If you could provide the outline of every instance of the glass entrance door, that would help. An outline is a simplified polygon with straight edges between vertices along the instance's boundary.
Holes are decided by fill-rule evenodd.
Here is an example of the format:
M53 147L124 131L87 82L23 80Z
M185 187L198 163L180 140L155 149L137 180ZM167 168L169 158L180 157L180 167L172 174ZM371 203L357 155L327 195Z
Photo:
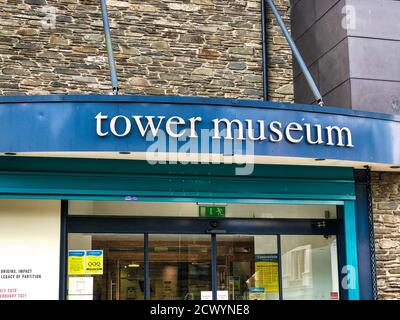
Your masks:
M71 300L143 300L145 296L144 238L143 234L70 233L68 237L68 278L67 285L68 293L67 298ZM89 265L88 256L91 252L100 254L99 259L101 262L99 269L94 271L86 270Z
M150 234L148 250L149 254L150 299L155 300L201 300L203 293L203 299L205 293L211 291L211 281L212 277L211 270L211 239L210 235L190 235L168 234Z
M211 236L207 234L149 234L146 242L144 234L70 233L68 239L68 294L67 298L73 300L143 300L146 296L153 300L200 300L211 296L212 289L211 258ZM99 269L94 273L87 271L88 259L87 255L91 253L99 253L101 257L101 263ZM146 270L148 275L146 280Z
M339 300L339 288L337 248L337 241L336 236L304 235L300 236L296 235L286 235L281 237L281 258L282 298L285 300Z
M338 247L344 244L337 237L339 233L337 206L260 204L228 204L217 217L211 206L197 206L192 203L171 203L167 205L158 203L86 203L73 204L68 220L68 255L67 295L68 299L135 300L143 299L170 300L212 299L231 300L325 299L336 299L340 297L339 282ZM164 212L165 216L145 216L146 212ZM92 264L87 271L87 260ZM175 212L179 212L179 216L171 216ZM101 267L93 267L101 261ZM193 215L197 208L197 217ZM221 208L222 204L214 207Z
M228 300L278 300L280 287L279 278L279 261L277 236L263 235L217 235L217 253L218 289L219 295L224 294Z
M213 236L206 234L148 234L148 242L144 241L145 234L69 234L69 254L102 252L102 264L101 271L94 273L87 273L84 269L74 272L69 265L68 290L68 299L113 300L144 300L148 289L147 297L153 300L192 300L213 299L213 281L215 281L215 298L223 300L334 300L339 299L339 286L336 236L310 235L239 235L220 234ZM81 257L72 255L71 263ZM148 276L146 280L146 268Z
M335 300L339 299L339 279L336 236L307 235L217 235L217 249L218 291L225 292L225 296L230 300Z

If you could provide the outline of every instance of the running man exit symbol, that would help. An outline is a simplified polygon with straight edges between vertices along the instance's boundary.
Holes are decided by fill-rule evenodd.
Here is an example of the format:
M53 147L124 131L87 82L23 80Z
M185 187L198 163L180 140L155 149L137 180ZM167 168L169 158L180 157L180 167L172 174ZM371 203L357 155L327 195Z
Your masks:
M226 208L221 206L199 206L199 217L225 217Z

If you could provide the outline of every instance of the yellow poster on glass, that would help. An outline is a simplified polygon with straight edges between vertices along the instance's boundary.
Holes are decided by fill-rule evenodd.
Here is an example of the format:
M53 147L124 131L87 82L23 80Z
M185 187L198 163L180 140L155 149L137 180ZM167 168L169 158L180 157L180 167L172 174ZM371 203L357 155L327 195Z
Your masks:
M255 254L255 272L256 270L255 279L255 287L260 288L264 288L265 293L279 293L279 279L278 256L275 254Z
M98 275L102 275L103 273L103 250L88 250L87 252L86 250L85 274Z
M81 275L85 274L85 251L77 250L72 250L68 251L68 274L71 275Z

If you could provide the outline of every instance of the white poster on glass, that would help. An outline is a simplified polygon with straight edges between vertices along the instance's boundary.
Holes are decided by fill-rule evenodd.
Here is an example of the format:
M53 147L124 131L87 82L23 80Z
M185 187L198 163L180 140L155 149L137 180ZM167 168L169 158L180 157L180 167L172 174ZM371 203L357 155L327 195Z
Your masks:
M40 200L0 199L0 300L55 300L59 298L60 225L60 201Z

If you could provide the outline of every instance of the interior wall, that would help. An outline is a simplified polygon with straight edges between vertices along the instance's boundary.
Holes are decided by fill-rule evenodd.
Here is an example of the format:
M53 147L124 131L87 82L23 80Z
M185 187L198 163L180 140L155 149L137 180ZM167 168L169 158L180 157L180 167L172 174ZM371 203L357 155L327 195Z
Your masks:
M194 202L151 202L95 201L69 201L69 213L75 215L120 215L125 216L129 215L134 216L163 216L198 217L198 206L210 206L214 205L219 206L223 206L227 209L225 217L230 218L325 218L327 211L330 218L336 218L336 205L293 205L271 204L240 204L236 203L232 204L210 203L198 204Z

